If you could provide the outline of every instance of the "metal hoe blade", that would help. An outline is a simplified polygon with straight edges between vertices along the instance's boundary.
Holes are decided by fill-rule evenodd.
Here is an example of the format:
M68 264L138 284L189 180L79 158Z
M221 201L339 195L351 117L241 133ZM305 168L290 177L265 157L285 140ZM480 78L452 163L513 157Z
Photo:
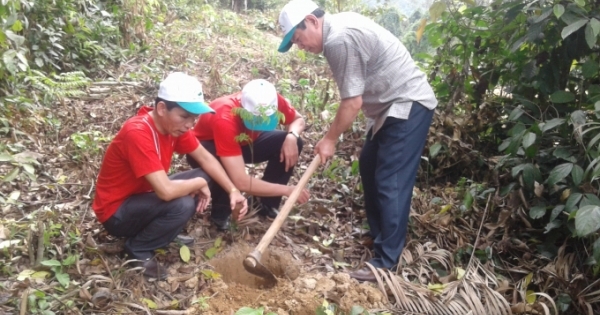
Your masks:
M265 279L273 284L277 284L277 280L273 273L269 270L260 262L263 253L283 224L305 185L312 174L316 169L320 162L320 156L316 155L311 163L288 198L281 209L279 213L255 249L249 254L247 256L243 262L244 267L248 272Z
M258 250L254 250L244 259L243 263L244 267L247 271L272 283L277 283L277 280L274 274L260 262L262 254Z

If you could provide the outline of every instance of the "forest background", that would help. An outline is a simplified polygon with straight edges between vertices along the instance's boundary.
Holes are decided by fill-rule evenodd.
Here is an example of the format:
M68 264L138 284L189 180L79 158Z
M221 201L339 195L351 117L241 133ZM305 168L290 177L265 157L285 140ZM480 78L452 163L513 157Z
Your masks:
M591 314L600 312L600 202L599 195L600 157L600 0L570 0L496 1L458 0L386 3L333 0L319 0L319 4L329 12L356 11L373 18L401 40L428 77L440 101L421 166L416 194L425 201L428 209L412 216L411 235L420 242L434 241L450 253L456 266L468 266L473 257L495 274L519 288L510 301L515 313L547 309ZM71 250L84 236L94 182L104 150L125 118L134 114L138 104L150 102L160 80L171 70L191 71L204 82L208 99L238 90L248 79L269 78L303 113L310 124L309 143L328 127L340 99L323 58L295 50L286 55L278 54L274 48L280 37L275 20L284 0L219 1L179 0L0 0L0 202L0 287L11 293L0 298L0 305L21 305L11 284L22 275L23 265L48 267L49 279L68 284L71 280L65 270L79 257ZM315 194L354 210L361 205L356 155L365 126L361 119L343 137L336 157L318 174L322 185ZM126 95L125 116L112 118L110 99L116 95ZM46 296L32 294L30 309L43 314ZM89 221L87 229L99 228Z

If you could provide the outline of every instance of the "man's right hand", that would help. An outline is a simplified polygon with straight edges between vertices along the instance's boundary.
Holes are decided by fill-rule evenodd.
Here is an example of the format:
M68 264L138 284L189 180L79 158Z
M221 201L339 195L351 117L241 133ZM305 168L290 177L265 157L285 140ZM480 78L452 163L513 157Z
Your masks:
M324 165L327 160L328 159L334 155L335 151L335 145L336 141L333 141L325 137L323 137L316 145L314 149L314 153L320 155L321 161L321 165Z
M302 189L296 201L297 204L302 204L307 203L310 198L310 194L308 190L306 189ZM290 189L288 195L287 193L288 198L289 198L296 187L297 186L288 186L289 188Z

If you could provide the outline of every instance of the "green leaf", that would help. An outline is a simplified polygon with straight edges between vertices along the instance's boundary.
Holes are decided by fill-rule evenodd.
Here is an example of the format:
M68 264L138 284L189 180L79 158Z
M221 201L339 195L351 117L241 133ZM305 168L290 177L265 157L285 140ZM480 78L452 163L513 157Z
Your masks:
M56 273L55 276L58 281L63 287L67 288L69 285L70 280L69 275L70 274L64 273Z
M180 256L183 261L187 263L188 262L189 262L191 255L190 250L186 245L182 245L180 249Z
M68 266L72 265L77 261L78 257L78 256L76 253L75 255L71 255L67 257L67 258L62 261L62 265L64 266Z
M567 103L572 101L575 100L575 96L573 93L565 91L556 91L550 96L550 100L554 103Z
M466 210L470 210L474 200L474 198L470 191L467 191L465 194L463 201L463 205L464 205Z
M433 22L437 21L445 10L446 10L446 4L442 1L438 1L434 3L433 3L429 9L430 17Z
M575 219L575 226L577 235L581 236L585 236L595 232L600 228L600 206L589 205L583 207L578 210Z
M574 0L574 1L578 6L583 8L585 5L585 0Z
M7 152L2 152L4 153L0 153L0 162L5 162L14 160L11 154Z
M596 264L599 264L600 262L600 238L599 238L594 242L593 247L593 256L596 261Z
M550 188L560 181L567 177L572 170L574 164L572 163L564 163L557 166L551 171L547 180L547 183Z
M437 142L431 146L429 150L429 154L431 158L434 158L439 152L442 147L442 145L438 142Z
M572 193L568 198L565 204L565 211L569 212L570 213L577 209L577 206L583 197L584 196L580 193Z
M509 118L507 118L511 121L514 121L520 117L524 112L521 107L517 107L513 109L509 115Z
M41 262L41 264L45 266L62 266L62 264L57 260L46 260Z
M529 216L533 219L538 219L542 217L546 214L546 207L544 206L535 206L530 209Z
M548 121L539 124L542 125L540 128L542 132L545 132L563 124L565 121L565 119L561 118L555 118Z
M157 309L157 304L152 300L146 298L142 298L141 301L150 309Z
M574 166L571 173L572 178L575 185L580 185L583 180L584 172L583 168L582 167L578 165L574 165Z
M523 142L522 143L524 148L527 148L534 144L536 139L536 134L531 132L527 132L523 138Z
M597 61L594 61L590 59L585 62L582 66L582 73L585 78L591 78L595 77L598 73L599 68L598 63Z
M205 256L210 259L214 257L215 256L217 252L217 248L213 247L211 247L205 251Z
M587 43L591 50L592 49L593 49L595 45L597 40L597 36L595 35L592 27L590 23L588 23L585 29L585 38Z
M16 20L14 24L11 26L11 30L15 32L19 32L23 30L22 22L18 20Z
M22 166L27 173L31 174L35 174L35 170L33 166L29 164L22 164Z
M248 307L242 307L234 314L237 315L262 315L264 311L263 307L257 308L259 309L255 309Z
M20 171L21 170L17 167L16 167L3 178L4 183L5 182L10 182L16 178Z
M578 30L586 24L588 23L588 19L580 19L570 24L562 29L561 34L562 39L564 39L570 35L574 32Z
M222 237L218 237L215 241L214 243L214 247L218 248L221 247L222 239Z
M350 312L350 315L361 315L365 313L365 309L359 306L355 306L357 305L353 306Z
M550 216L550 220L548 221L554 221L560 214L565 209L565 205L558 205L553 208L553 209Z
M554 14L558 20L561 16L562 16L565 11L564 5L558 4L554 6L553 9Z
M205 270L201 270L201 272L206 278L207 279L219 279L221 276L222 275L212 270L208 269L203 269Z
M595 36L596 36L600 35L600 22L598 19L594 18L592 18L589 23L592 29Z

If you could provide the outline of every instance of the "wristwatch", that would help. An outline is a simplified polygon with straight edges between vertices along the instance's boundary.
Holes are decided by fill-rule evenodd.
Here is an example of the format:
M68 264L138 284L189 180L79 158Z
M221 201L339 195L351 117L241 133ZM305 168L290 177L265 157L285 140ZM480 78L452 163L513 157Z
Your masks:
M298 133L294 131L290 131L290 132L287 133L290 134L291 134L297 138L301 138L300 137Z

